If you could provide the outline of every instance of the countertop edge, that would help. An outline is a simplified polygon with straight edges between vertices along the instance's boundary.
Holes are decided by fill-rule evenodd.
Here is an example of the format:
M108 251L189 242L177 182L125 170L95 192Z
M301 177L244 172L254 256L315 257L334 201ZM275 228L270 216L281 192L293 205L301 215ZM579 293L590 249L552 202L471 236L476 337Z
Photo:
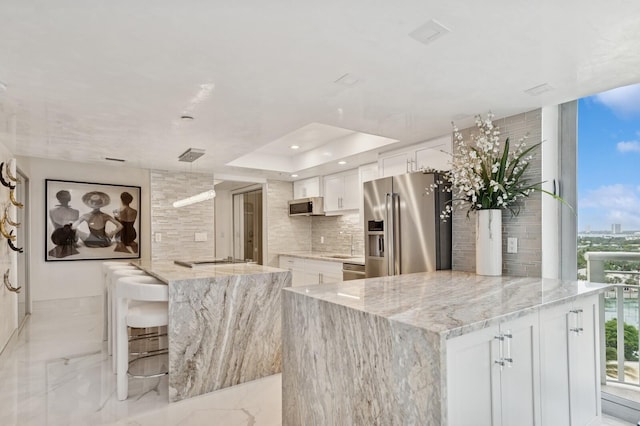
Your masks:
M509 311L503 312L484 318L468 318L469 321L465 323L464 315L453 319L457 324L436 321L431 323L417 321L410 311L425 311L425 304L405 307L402 311L386 313L373 310L366 307L353 305L346 303L338 303L334 300L328 299L322 295L302 293L306 287L295 287L283 288L284 292L288 293L293 297L308 297L320 303L332 304L350 310L354 310L385 319L390 322L411 326L433 335L439 336L443 341L489 327L502 322L517 318L559 305L602 293L610 289L613 285L601 283L589 283L585 289L584 282L575 280L553 280L572 290L572 294L559 294L551 300L536 300L527 305ZM348 281L353 285L357 285L358 281L362 281L362 286L367 287L375 283L370 279L364 280ZM346 285L346 282L329 284L327 287ZM396 277L385 277L385 284L389 283ZM315 285L307 286L310 291L319 287ZM516 280L523 278L529 280L538 278L511 277ZM446 312L443 307L438 307L439 312ZM402 280L402 274L397 279Z
M535 305L494 317L486 320L464 325L458 327L440 331L439 333L443 341L457 337L498 324L502 322L515 319L547 309L584 298L603 293L613 286L602 283L603 287L591 289L582 293L568 296L551 301Z

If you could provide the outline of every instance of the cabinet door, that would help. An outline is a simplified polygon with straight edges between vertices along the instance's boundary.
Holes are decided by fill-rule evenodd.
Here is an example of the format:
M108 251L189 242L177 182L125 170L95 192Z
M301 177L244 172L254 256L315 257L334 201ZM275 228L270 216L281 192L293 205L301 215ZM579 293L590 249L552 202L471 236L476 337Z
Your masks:
M340 262L316 260L307 260L306 265L306 272L310 274L314 274L319 284L327 284L342 281L342 263Z
M451 155L452 149L451 136L448 135L429 142L415 151L415 170L435 169L438 170L449 170L451 167Z
M301 180L293 182L294 199L314 197L320 196L320 184L319 177L310 178Z
M498 327L492 327L458 337L447 342L447 412L449 425L536 425L540 423L538 341L538 314L534 314L503 323Z
M541 395L542 425L586 425L598 419L600 412L600 405L598 317L599 300L598 295L544 310L540 314Z
M417 170L434 169L443 171L448 170L452 167L450 163L452 158L450 154L443 151L445 147L443 145L442 147L421 149L416 151L416 164Z
M539 351L538 314L536 313L500 324L500 331L505 336L503 352L506 358L510 358L512 362L507 362L501 373L501 402L502 424L523 426L540 424L540 414Z
M599 307L599 297L598 295L574 302L572 311L569 315L568 324L569 328L568 334L570 391L571 425L586 425L598 418L600 414L600 406L599 357L599 331L598 327ZM577 328L582 328L580 332L572 331Z
M324 177L324 207L326 212L337 211L341 209L340 204L340 200L342 197L344 189L344 180L341 176L337 175L332 175Z
M341 206L341 210L352 210L360 208L361 196L360 181L358 171L354 170L353 172L346 173L344 176L344 182Z
M449 425L500 425L500 367L493 363L498 359L499 341L494 338L500 333L498 327L492 327L447 340L447 412Z
M569 376L568 342L567 337L569 308L566 304L546 309L540 312L540 346L541 390L541 415L543 425L570 425Z
M411 171L413 155L414 153L404 152L402 153L396 154L381 158L379 162L379 170L381 178L403 174Z

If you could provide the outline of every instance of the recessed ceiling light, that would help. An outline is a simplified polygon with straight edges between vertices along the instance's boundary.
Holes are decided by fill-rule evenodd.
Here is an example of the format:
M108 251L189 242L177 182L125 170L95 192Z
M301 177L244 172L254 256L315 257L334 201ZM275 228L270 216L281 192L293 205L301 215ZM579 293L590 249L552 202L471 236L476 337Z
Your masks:
M290 176L294 178L299 176L297 175L299 174L291 174Z
M294 150L296 150L300 148L298 145L291 145L290 148Z
M408 34L409 36L418 41L426 45L430 44L442 36L445 35L451 31L443 25L433 19L432 19L427 22Z
M336 80L335 79L334 83L350 87L356 85L360 80L359 78L351 74L348 73L343 75Z
M528 89L524 91L526 93L533 96L537 96L543 93L548 92L554 90L554 88L545 82L544 84L539 85Z
M194 117L190 115L182 115L180 118L185 121L190 121L194 119Z
M338 162L339 165L343 165L347 164L347 162L343 160L342 160Z

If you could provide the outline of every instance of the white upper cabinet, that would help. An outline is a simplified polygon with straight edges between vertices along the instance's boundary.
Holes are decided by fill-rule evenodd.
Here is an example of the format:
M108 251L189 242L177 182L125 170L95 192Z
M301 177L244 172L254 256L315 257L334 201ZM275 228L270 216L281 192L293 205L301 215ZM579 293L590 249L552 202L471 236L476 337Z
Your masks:
M446 135L441 137L416 145L382 154L379 158L379 173L381 177L393 176L401 174L429 169L446 170L450 169L450 163L452 148L452 140L451 135Z
M365 182L377 179L379 177L378 166L378 162L373 163L365 164L359 167L360 181L360 186Z
M299 180L294 182L293 185L294 199L297 199L313 197L317 197L321 196L320 185L320 178L317 176L311 178Z
M326 215L336 214L340 214L345 211L350 210L356 210L360 208L361 199L360 190L360 181L359 174L357 169L353 169L345 172L324 176L324 206Z

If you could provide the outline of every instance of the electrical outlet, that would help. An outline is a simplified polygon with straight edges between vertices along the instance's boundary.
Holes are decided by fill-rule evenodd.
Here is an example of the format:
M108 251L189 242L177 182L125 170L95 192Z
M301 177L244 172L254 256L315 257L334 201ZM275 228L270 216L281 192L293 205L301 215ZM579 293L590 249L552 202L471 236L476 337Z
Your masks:
M320 243L323 244L324 244L324 236L321 236L320 239Z
M158 232L156 232L155 235L155 241L157 242L161 242L162 240L162 234Z
M517 238L512 237L507 239L507 253L514 253L514 254L518 252L517 239Z

